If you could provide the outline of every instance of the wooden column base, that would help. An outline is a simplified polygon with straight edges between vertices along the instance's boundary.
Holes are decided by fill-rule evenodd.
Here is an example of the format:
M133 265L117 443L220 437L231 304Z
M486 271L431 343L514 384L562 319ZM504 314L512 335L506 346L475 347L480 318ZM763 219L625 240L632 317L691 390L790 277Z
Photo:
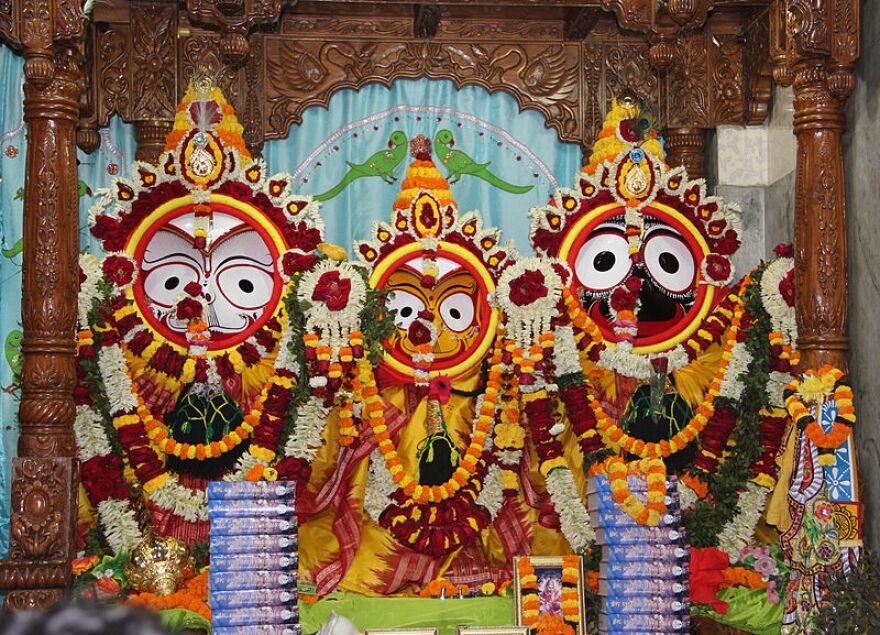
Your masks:
M690 178L704 178L706 174L705 161L705 128L691 127L680 127L676 128L667 128L664 133L667 163L672 167L684 166Z

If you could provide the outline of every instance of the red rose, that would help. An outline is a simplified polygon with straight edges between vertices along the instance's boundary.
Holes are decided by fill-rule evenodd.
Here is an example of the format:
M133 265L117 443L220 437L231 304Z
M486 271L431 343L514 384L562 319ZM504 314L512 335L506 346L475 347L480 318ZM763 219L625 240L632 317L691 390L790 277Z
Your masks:
M720 238L715 241L714 248L715 252L722 255L731 255L735 253L739 247L740 241L737 234L734 230L730 229Z
M610 300L610 306L614 311L634 310L638 297L637 293L630 292L624 287L617 287L612 293Z
M89 494L89 498L93 505L97 505L102 502L112 497L115 489L113 484L109 479L103 478L105 479L94 480L87 483L87 493Z
M127 258L120 256L109 256L102 262L102 269L106 280L111 283L119 287L125 286L131 283L134 275L134 263Z
M779 282L779 291L782 297L788 306L793 307L795 302L795 292L794 269L791 269L783 279Z
M202 292L202 286L196 282L192 281L185 285L184 292L194 297L199 296Z
M121 427L117 431L117 436L120 443L125 447L130 447L137 444L146 444L147 440L142 425L138 424L132 424Z
M129 460L133 465L146 464L152 461L156 460L156 454L150 447L137 447L129 449Z
M525 306L539 299L547 296L549 292L545 283L545 278L542 272L538 270L528 270L516 278L511 281L509 297L511 301L518 306Z
M420 345L429 343L432 338L432 331L420 320L414 320L411 324L408 330L408 338L413 345Z
M351 280L346 278L342 278L338 271L328 271L321 276L312 295L312 300L324 302L331 311L338 311L342 309L347 305L351 289Z
M793 246L789 243L779 243L773 250L775 254L779 257L793 257Z
M289 277L297 273L309 270L318 259L315 255L292 250L285 253L282 259L282 268L285 275Z
M731 273L731 265L728 259L716 254L709 254L706 259L706 273L711 279L718 282L722 282L728 279Z
M625 285L628 290L633 292L637 292L641 289L642 283L641 279L636 276L630 276L630 278L626 281Z
M180 320L188 320L201 317L203 310L202 304L196 300L191 298L185 298L178 303L176 309L176 317Z
M636 119L629 119L625 120L622 120L619 125L619 131L622 138L626 141L632 143L639 141L640 136L638 130L638 123Z
M279 480L294 481L306 480L310 477L311 471L310 465L303 459L294 457L287 457L279 462L276 466Z

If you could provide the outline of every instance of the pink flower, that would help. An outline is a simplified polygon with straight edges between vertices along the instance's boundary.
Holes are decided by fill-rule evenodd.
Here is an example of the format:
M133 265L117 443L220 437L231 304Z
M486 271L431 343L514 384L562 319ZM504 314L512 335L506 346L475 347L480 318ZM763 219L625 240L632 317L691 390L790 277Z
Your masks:
M772 558L758 557L755 562L754 570L758 573L765 577L769 577L775 573L777 566L776 561Z

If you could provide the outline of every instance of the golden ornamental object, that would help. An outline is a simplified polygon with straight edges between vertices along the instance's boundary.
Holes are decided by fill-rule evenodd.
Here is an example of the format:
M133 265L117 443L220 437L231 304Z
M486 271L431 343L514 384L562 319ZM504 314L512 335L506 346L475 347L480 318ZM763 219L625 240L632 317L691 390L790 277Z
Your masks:
M192 576L194 567L194 560L185 543L171 536L158 537L151 532L132 551L129 563L125 566L125 574L130 586L136 590L149 592L164 596L174 593L182 581Z

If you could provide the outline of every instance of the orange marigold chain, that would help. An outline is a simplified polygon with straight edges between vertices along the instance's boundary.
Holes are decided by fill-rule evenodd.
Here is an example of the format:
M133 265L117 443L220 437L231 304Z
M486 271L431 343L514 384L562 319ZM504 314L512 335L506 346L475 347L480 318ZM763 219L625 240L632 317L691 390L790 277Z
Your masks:
M604 470L607 475L613 498L620 506L623 511L641 525L658 526L661 517L667 510L665 501L666 489L666 470L665 463L659 459L644 459L632 463L628 466L621 457L609 457L604 463ZM645 476L647 484L647 504L642 504L630 490L627 478L631 473Z
M786 409L797 427L802 430L819 450L819 462L823 465L833 465L836 461L834 454L835 450L845 443L856 420L855 410L853 402L854 396L852 389L844 382L845 374L839 369L827 365L820 368L818 372L807 370L803 376L803 380L795 380L787 386L784 392ZM825 398L833 398L839 411L830 431L826 432L816 419L811 408L805 404L814 404L819 411Z
M648 442L631 436L611 420L601 407L598 400L592 398L589 403L596 416L598 429L606 445L642 458L653 458L668 457L684 449L696 439L714 413L714 400L719 396L721 384L733 356L732 351L736 343L744 309L743 303L740 299L736 304L735 312L727 340L724 344L721 363L709 386L707 393L693 418L670 439L657 442Z
M371 364L365 359L359 360L359 378L364 399L364 411L373 434L392 478L404 494L419 504L436 503L449 499L471 479L484 452L492 426L502 386L502 372L500 366L502 358L501 339L500 332L496 338L482 407L469 446L452 476L445 484L430 486L422 485L405 470L394 443L387 429L383 406Z

